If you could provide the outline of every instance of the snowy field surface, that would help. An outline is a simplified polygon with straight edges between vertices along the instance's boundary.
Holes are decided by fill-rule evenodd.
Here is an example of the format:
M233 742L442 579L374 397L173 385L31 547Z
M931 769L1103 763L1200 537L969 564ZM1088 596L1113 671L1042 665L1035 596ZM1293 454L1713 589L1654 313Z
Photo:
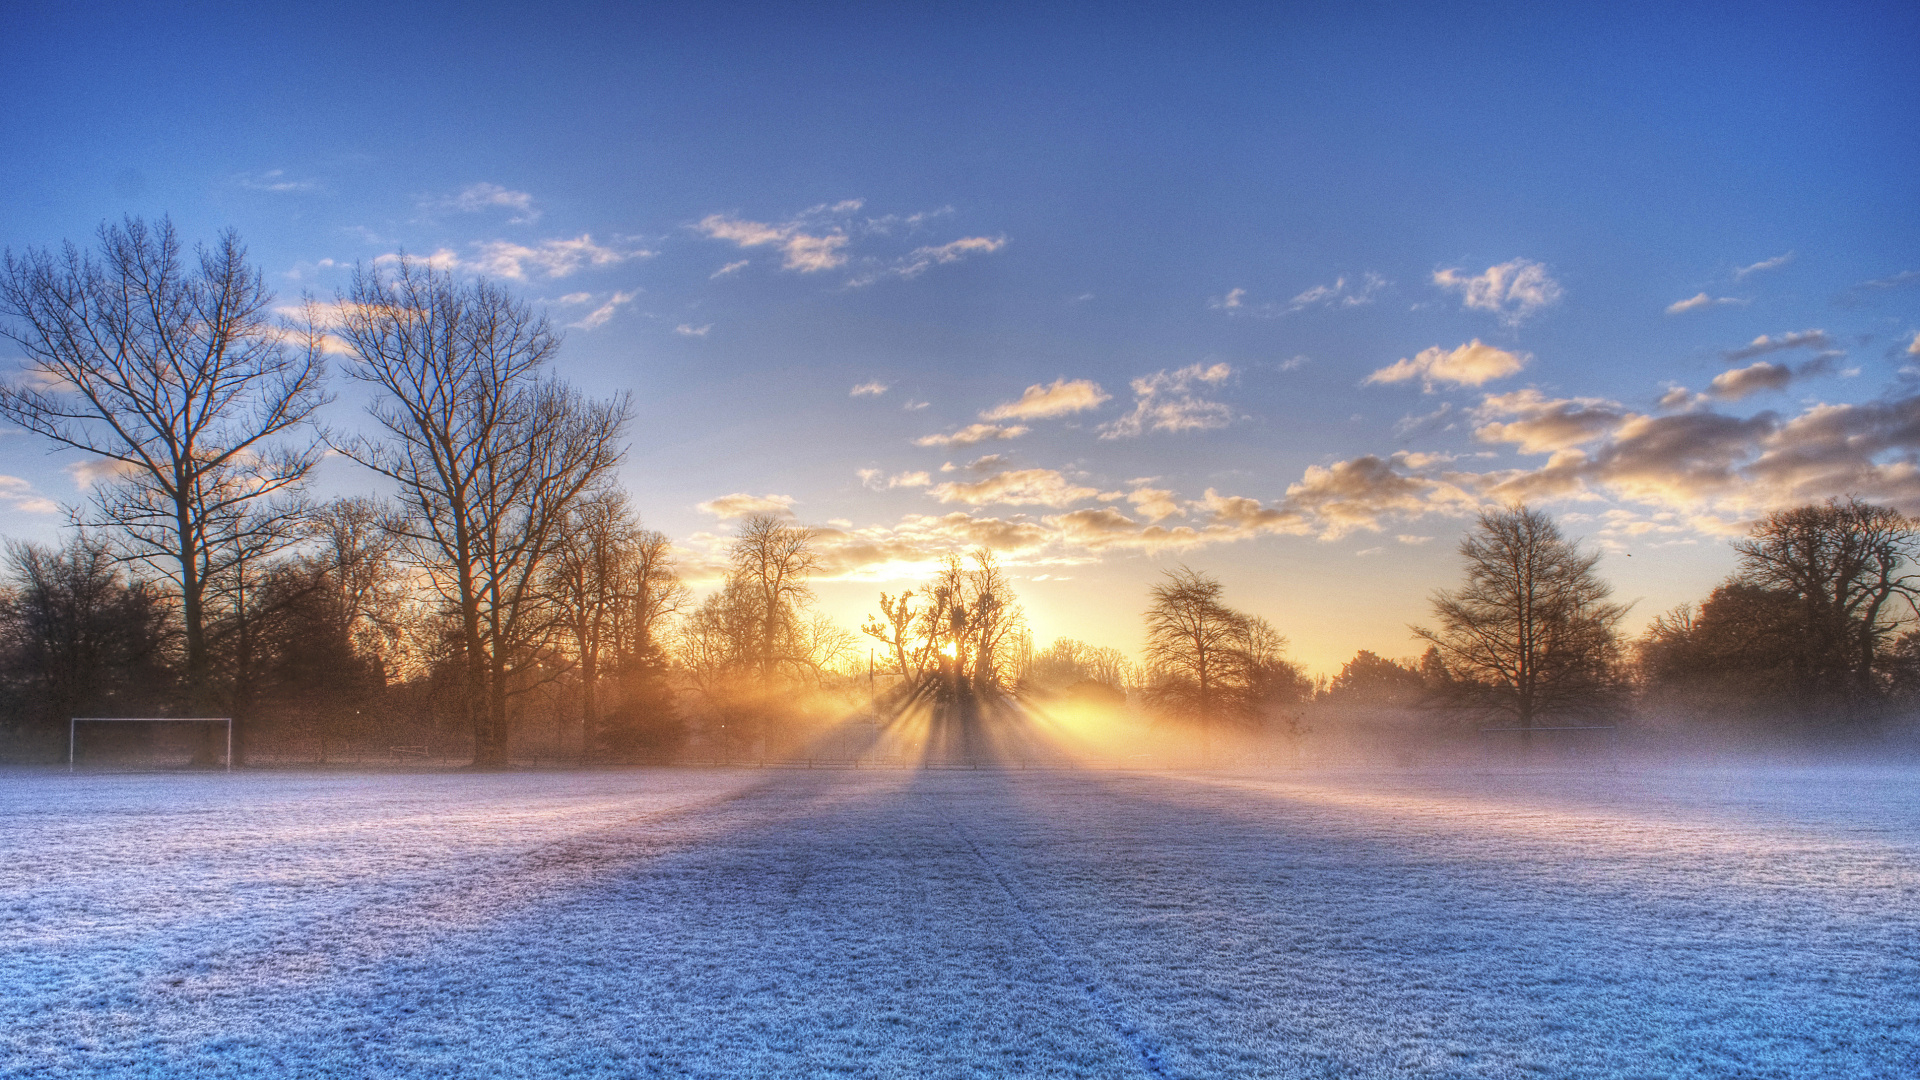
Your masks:
M772 772L669 770L491 775L0 775L0 1076L539 1077L556 1076L1607 1077L1920 1077L1920 772L1899 769L1705 768L1612 773L1299 773L1204 777L1091 772Z

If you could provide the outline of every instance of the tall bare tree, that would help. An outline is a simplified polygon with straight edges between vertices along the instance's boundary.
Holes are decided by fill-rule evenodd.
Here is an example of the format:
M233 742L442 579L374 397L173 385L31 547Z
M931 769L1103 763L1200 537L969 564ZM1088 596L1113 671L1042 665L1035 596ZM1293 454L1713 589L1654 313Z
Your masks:
M392 271L357 267L350 292L338 298L335 330L351 354L350 375L381 390L368 412L387 437L343 440L341 452L394 481L407 519L400 529L410 558L421 568L457 617L466 671L466 705L475 736L475 765L500 768L508 760L508 700L554 623L554 610L541 589L542 571L576 503L607 478L622 459L627 398L590 402L568 386L541 376L560 342L545 316L488 281L464 283L404 257ZM313 304L309 321L324 323L328 313Z
M1198 722L1205 732L1219 719L1242 720L1249 718L1251 701L1249 637L1250 619L1223 603L1223 587L1216 578L1184 566L1165 572L1165 580L1150 591L1151 603L1145 617L1147 634L1143 657L1151 671L1146 699L1161 711Z
M1616 703L1620 649L1617 627L1629 606L1609 602L1611 588L1594 572L1599 556L1566 539L1548 515L1518 505L1484 514L1459 547L1466 564L1467 582L1457 590L1435 592L1431 601L1439 629L1413 628L1413 632L1436 648L1450 678L1445 685L1457 705L1508 715L1524 730L1550 716L1593 711Z
M732 577L753 598L759 619L754 659L761 679L770 683L782 666L799 660L790 646L799 630L799 613L814 597L807 579L820 567L811 529L786 524L771 516L757 515L747 518L740 527L731 549Z
M601 684L611 675L616 686L638 666L657 664L657 638L661 621L685 605L688 592L673 569L671 544L662 533L640 528L622 491L605 487L579 502L558 541L557 552L548 569L546 589L557 605L580 687L584 743L590 751L599 746L602 709Z
M1800 651L1812 668L1808 673L1809 689L1859 702L1875 697L1876 662L1885 643L1913 616L1913 600L1920 595L1920 575L1911 571L1920 552L1920 525L1897 511L1850 498L1774 512L1754 525L1750 537L1733 544L1741 559L1735 576L1740 582L1791 598Z
M126 556L145 562L170 583L179 600L185 651L184 689L190 710L212 705L212 675L207 626L209 591L222 576L291 542L302 506L299 494L319 456L319 439L296 434L324 402L322 353L315 335L295 336L271 318L272 295L231 230L187 259L170 220L151 228L137 217L99 229L97 250L7 252L0 278L0 331L24 349L28 364L23 380L0 387L0 418L90 456L92 523L111 527Z

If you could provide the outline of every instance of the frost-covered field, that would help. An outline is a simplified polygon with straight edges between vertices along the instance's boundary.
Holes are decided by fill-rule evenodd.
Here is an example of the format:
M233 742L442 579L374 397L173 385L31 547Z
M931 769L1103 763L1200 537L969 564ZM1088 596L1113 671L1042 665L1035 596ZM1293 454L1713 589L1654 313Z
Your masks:
M495 775L0 776L0 1073L12 1076L1545 1076L1920 1077L1920 771L1731 768L1618 773L1174 776L1087 772L638 772Z

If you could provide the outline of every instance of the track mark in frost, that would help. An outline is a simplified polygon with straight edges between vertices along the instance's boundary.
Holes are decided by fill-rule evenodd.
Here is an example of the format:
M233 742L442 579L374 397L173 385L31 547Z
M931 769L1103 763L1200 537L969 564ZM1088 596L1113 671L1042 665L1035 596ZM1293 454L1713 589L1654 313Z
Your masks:
M1131 1050L1142 1069L1151 1076L1171 1080L1173 1075L1167 1068L1152 1037L1128 1019L1122 1010L1107 994L1087 964L1061 945L1059 935L1048 928L1048 921L993 859L989 858L969 832L941 813L940 820L964 841L974 857L987 871L1020 914L1022 924L1048 951L1085 995L1095 1011L1121 1041Z

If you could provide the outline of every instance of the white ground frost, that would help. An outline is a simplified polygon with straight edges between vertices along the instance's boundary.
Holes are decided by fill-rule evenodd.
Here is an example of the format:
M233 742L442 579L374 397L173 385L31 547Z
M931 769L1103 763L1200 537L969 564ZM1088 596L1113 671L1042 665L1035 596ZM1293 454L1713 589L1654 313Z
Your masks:
M0 773L0 1075L30 1077L1069 1076L1082 1077L1920 1077L1920 771L1900 768L1728 767L1607 772L1291 772L1252 776L1069 772L818 772L655 770L566 774L84 776Z

